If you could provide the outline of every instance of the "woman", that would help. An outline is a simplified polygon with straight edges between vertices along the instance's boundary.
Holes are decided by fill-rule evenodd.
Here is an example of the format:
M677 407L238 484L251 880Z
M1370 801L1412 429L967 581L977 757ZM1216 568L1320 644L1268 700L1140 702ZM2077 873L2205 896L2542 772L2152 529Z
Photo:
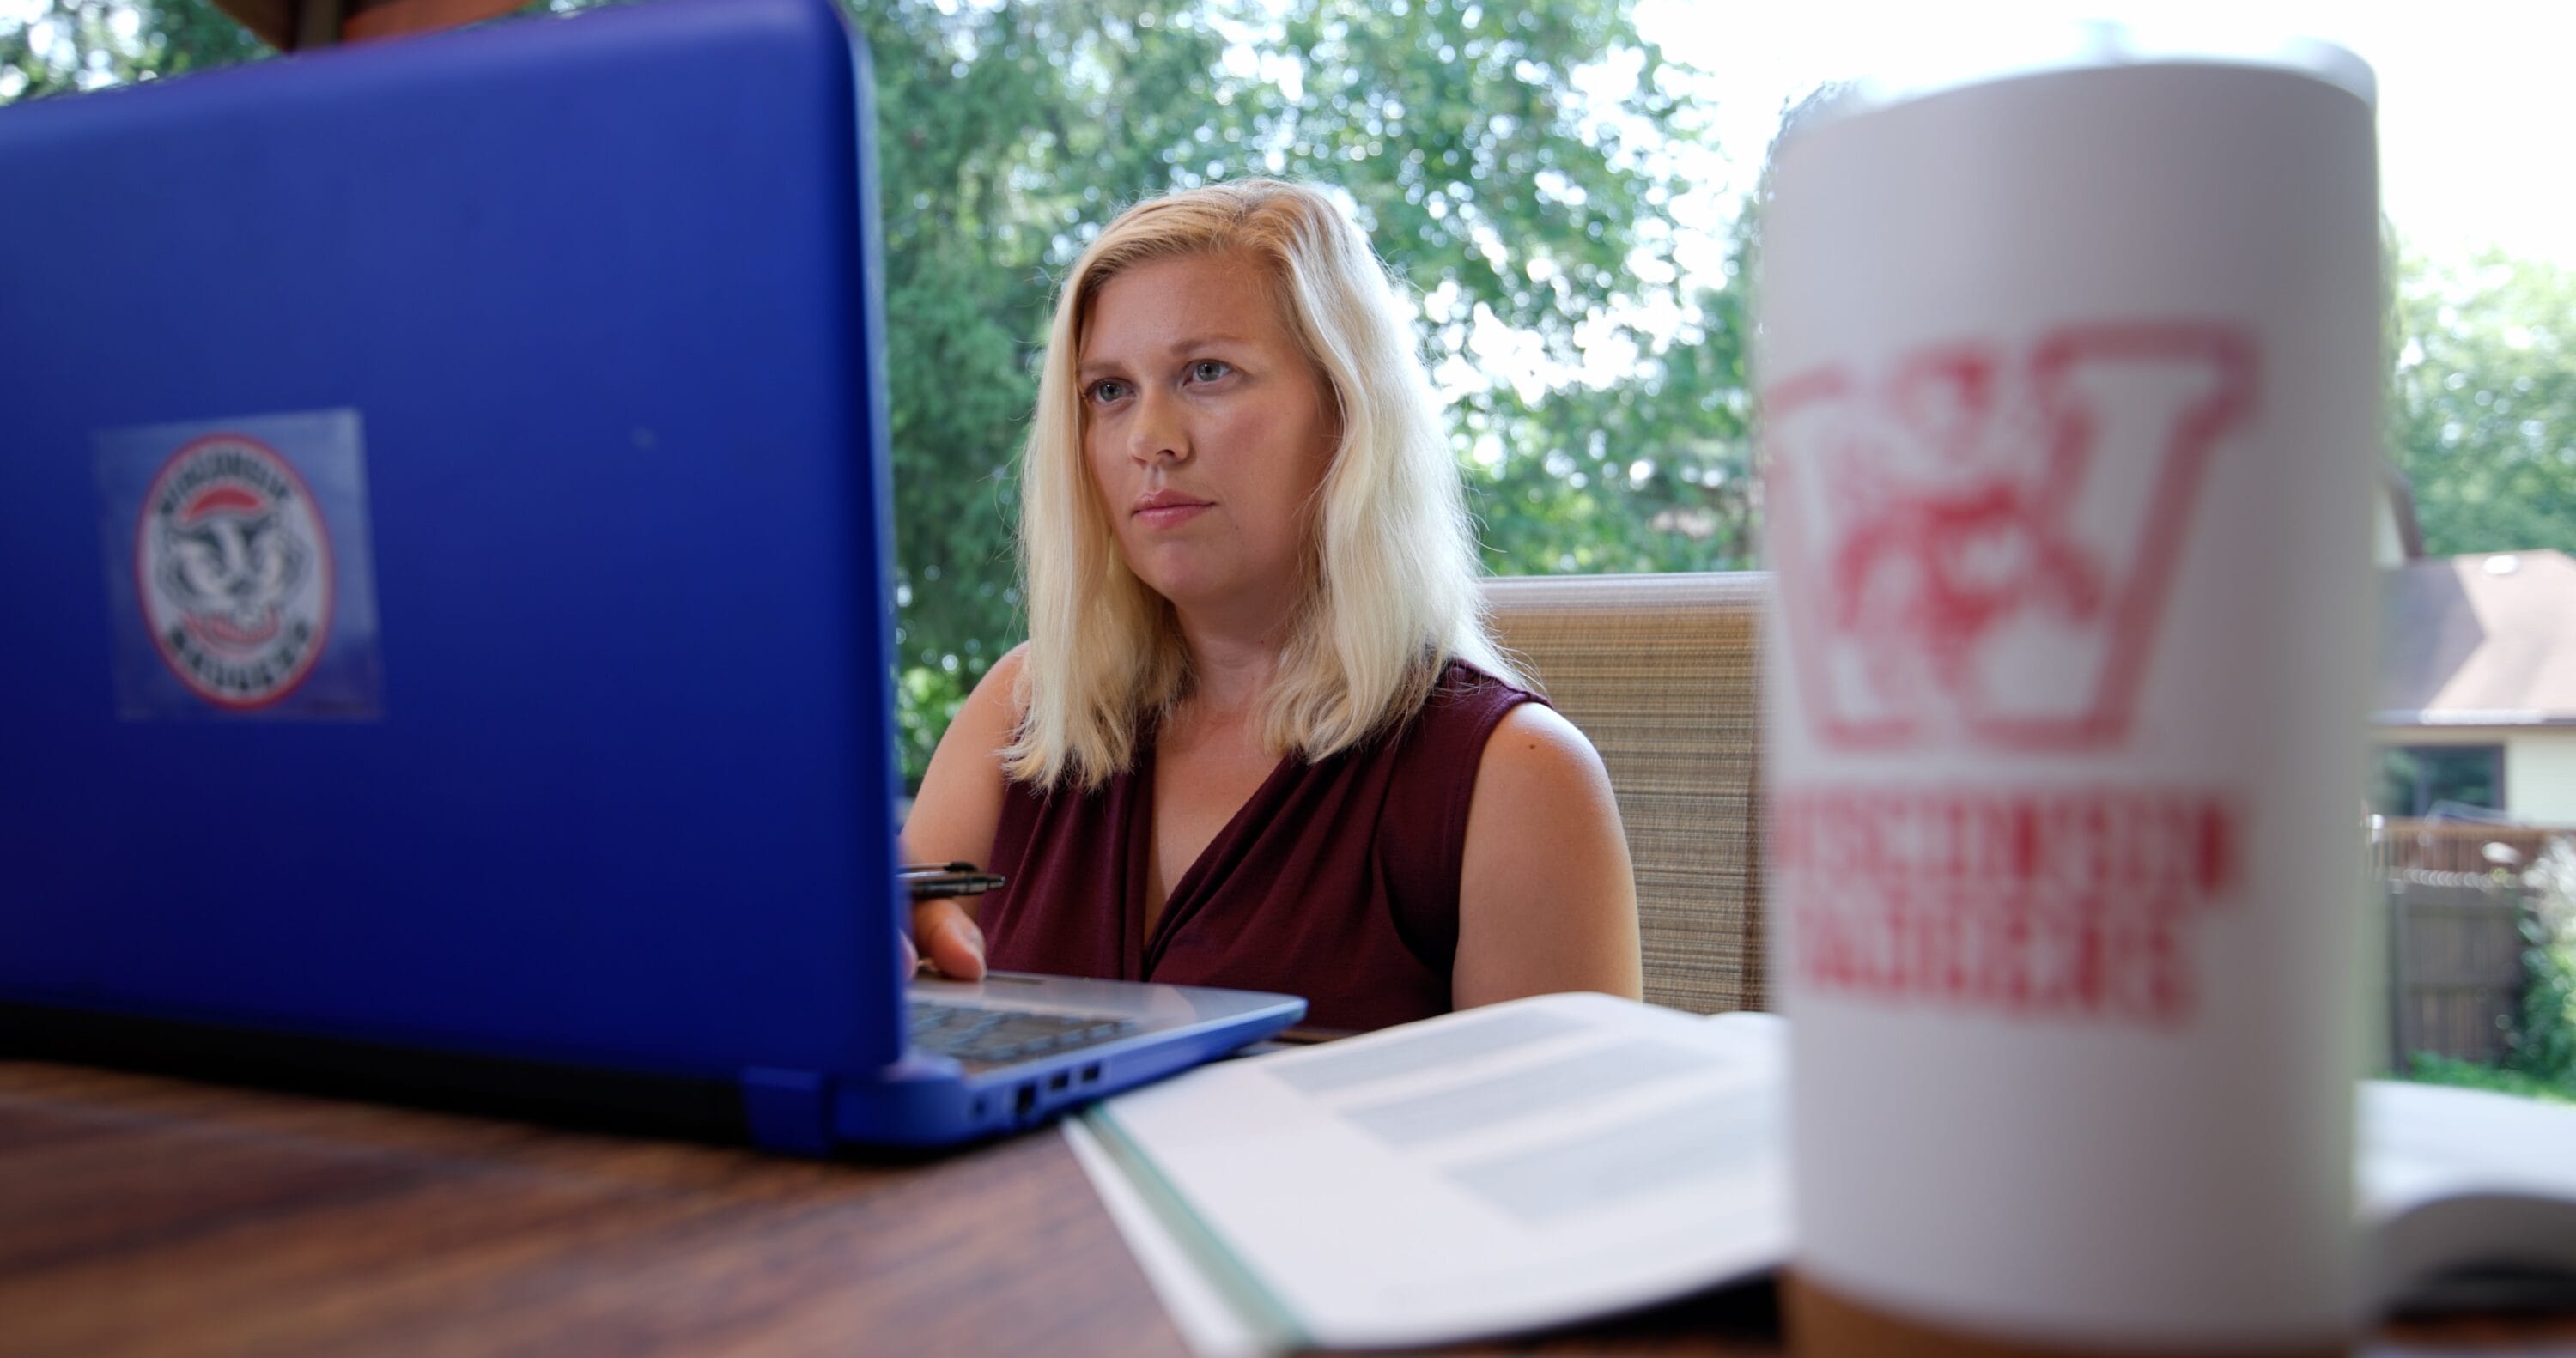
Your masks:
M996 967L1305 994L1316 1027L1366 1029L1523 995L1577 989L1640 993L1632 871L1605 772L1583 735L1525 688L1483 629L1461 483L1385 272L1357 230L1315 189L1254 179L1177 193L1130 208L1093 241L1063 284L1023 468L1021 552L1031 635L979 683L936 749L902 839L909 860L973 860L1005 876L1009 885L968 905L942 900L915 909L914 938L941 971L966 978Z

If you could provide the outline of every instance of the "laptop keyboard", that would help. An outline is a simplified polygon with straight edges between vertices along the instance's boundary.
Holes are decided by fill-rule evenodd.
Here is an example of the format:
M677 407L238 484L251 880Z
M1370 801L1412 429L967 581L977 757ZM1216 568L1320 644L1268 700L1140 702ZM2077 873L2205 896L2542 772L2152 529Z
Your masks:
M1138 1030L1136 1020L1099 1016L1070 1015L972 1007L914 999L909 1002L909 1033L915 1047L949 1056L972 1068L990 1067L1100 1044Z

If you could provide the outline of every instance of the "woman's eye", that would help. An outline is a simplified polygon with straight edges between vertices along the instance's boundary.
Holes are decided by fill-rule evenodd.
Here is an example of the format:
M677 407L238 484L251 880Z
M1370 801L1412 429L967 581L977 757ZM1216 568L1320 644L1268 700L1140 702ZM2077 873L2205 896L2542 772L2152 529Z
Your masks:
M1191 380L1198 382L1212 382L1222 378L1231 372L1230 366L1218 360L1199 360L1189 365L1188 374Z
M1105 404L1113 402L1123 396L1125 390L1124 384L1115 380L1104 380L1093 383L1090 389L1090 396L1095 403Z

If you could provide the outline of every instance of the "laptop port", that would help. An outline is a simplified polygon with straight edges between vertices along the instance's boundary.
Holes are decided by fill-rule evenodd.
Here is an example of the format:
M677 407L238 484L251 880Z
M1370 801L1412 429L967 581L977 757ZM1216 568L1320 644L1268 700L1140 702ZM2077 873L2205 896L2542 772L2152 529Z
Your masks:
M1038 1089L1035 1083L1029 1083L1019 1087L1016 1100L1016 1112L1018 1116L1025 1117L1031 1113L1035 1107Z
M1089 1084L1097 1082L1100 1077L1100 1066L1096 1063L1086 1065L1081 1069L1080 1076L1082 1083Z
M1059 1071L1050 1077L1048 1084L1048 1089L1060 1091L1068 1088L1071 1073Z

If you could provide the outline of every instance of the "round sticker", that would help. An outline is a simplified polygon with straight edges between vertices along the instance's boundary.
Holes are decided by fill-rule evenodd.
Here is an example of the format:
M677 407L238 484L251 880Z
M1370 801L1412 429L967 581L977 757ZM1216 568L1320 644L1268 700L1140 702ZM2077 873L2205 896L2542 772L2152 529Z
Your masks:
M144 496L135 534L136 579L145 623L164 662L192 692L224 708L255 709L285 698L307 677L325 646L332 611L334 574L329 538L312 495L291 465L271 448L245 436L218 433L184 445L162 466Z

